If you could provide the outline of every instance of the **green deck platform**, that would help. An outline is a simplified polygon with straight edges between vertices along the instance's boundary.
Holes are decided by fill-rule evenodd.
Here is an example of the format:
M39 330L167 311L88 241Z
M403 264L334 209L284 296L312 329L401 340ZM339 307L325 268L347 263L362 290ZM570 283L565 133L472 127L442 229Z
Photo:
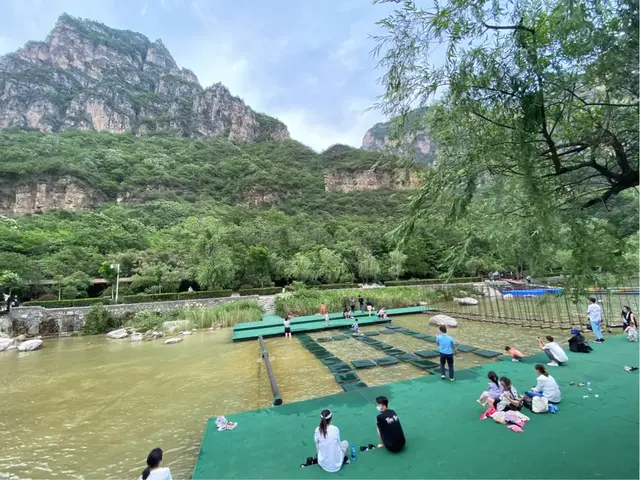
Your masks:
M475 401L487 382L486 376L489 369L510 377L519 391L523 391L535 383L534 363L544 360L544 354L526 358L523 362L502 362L459 371L454 383L430 376L377 387L369 387L330 396L227 416L229 420L238 422L238 427L231 431L217 432L214 417L208 422L193 475L196 480L219 478L308 479L349 478L355 479L422 478L537 478L580 479L639 478L638 404L639 372L628 373L623 370L624 365L638 366L638 344L629 343L624 336L608 337L606 344L594 344L592 354L569 353L569 365L551 369L564 395L558 413L537 415L525 411L531 418L524 428L524 433L515 433L491 420L479 420L482 409ZM374 398L385 394L401 419L407 441L405 449L400 454L392 454L382 449L357 453L357 461L347 465L338 473L328 474L316 466L301 469L299 465L314 454L313 433L319 422L319 412L326 407L331 409L342 438L357 445L377 444ZM569 386L569 381L583 382L592 381L594 390L588 399L586 387Z
M263 316L262 320L255 322L247 322L236 324L233 333L232 340L237 341L257 339L259 336L268 337L284 335L283 318L277 315L270 314ZM353 324L353 320L343 318L342 313L331 313L329 327L319 314L292 318L291 329L293 334L340 328L348 328ZM391 309L386 310L389 316L395 316L420 313L427 311L438 311L435 308L421 306L417 307L411 307ZM380 319L374 315L370 316L366 313L355 312L359 325L363 326L388 323L390 319Z

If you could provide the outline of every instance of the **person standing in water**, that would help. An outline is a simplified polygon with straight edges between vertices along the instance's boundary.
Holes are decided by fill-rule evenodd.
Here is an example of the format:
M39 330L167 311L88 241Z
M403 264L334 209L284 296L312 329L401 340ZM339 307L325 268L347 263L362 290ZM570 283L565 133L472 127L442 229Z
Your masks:
M448 366L450 381L454 382L454 355L456 351L456 343L454 338L448 335L446 326L442 325L439 328L440 333L436 338L436 343L438 344L440 356L440 367L441 377L444 381L445 377L445 362Z
M595 297L591 297L590 300L591 304L589 306L587 311L592 330L596 338L596 342L602 343L604 340L601 330L602 314L602 310Z
M173 480L170 469L166 467L161 467L163 456L163 451L159 448L154 448L149 454L147 458L147 466L143 471L138 480Z

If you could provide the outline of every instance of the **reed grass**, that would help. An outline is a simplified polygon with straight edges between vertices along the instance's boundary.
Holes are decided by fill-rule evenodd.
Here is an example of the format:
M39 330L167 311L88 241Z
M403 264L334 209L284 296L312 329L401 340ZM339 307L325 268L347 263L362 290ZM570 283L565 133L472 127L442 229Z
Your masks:
M236 323L258 321L262 315L262 311L260 305L257 301L243 300L226 303L217 307L197 307L184 309L181 314L181 318L188 322L192 328L209 328L214 326L225 327L230 327L235 325Z
M282 316L289 314L296 316L308 315L318 313L322 302L330 312L338 312L343 310L349 303L350 296L356 300L356 308L359 308L358 299L361 295L365 301L370 300L375 308L398 308L416 306L423 302L433 301L439 297L438 292L428 290L418 287L388 287L384 288L363 290L359 289L331 291L312 289L307 289L283 295L279 295L276 300L276 312Z

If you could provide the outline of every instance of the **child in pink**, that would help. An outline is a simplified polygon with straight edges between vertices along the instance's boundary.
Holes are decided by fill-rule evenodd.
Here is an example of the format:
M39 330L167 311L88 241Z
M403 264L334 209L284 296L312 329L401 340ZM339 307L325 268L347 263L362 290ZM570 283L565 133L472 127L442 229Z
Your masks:
M631 342L637 342L638 340L638 336L637 338L638 332L635 323L632 319L624 331L628 336L628 340Z
M487 374L490 381L488 385L488 390L483 392L477 402L483 406L487 406L487 399L490 398L494 399L497 402L503 392L503 390L499 382L498 377L496 373L491 371Z

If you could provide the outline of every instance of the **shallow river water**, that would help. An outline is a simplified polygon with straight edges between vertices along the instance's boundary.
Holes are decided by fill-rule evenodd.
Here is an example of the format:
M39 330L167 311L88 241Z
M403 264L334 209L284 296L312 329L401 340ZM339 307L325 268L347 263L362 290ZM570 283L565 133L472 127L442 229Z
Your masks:
M190 478L206 422L210 417L270 406L272 395L257 341L231 343L231 329L195 333L177 345L164 345L161 341L139 343L95 337L46 339L42 350L28 353L0 352L0 479L99 478L137 478L143 468L147 453L157 445L165 450L165 462L177 479ZM329 370L294 339L267 339L266 343L284 402L291 402L341 392ZM500 351L508 344L513 344L526 354L537 352L536 337L542 334L541 330L476 322L462 319L452 332L458 342ZM404 363L394 366L373 368L357 372L368 385L377 385L425 375L423 371L409 364ZM368 345L350 339L325 343L325 347L345 361L378 358L381 353ZM409 351L430 348L427 343L400 333L375 337L396 347ZM436 328L428 324L429 315L412 315L393 319L395 324L435 336ZM487 361L473 354L463 354L455 363L459 369ZM569 336L563 331L561 340ZM313 337L330 335L324 332Z

